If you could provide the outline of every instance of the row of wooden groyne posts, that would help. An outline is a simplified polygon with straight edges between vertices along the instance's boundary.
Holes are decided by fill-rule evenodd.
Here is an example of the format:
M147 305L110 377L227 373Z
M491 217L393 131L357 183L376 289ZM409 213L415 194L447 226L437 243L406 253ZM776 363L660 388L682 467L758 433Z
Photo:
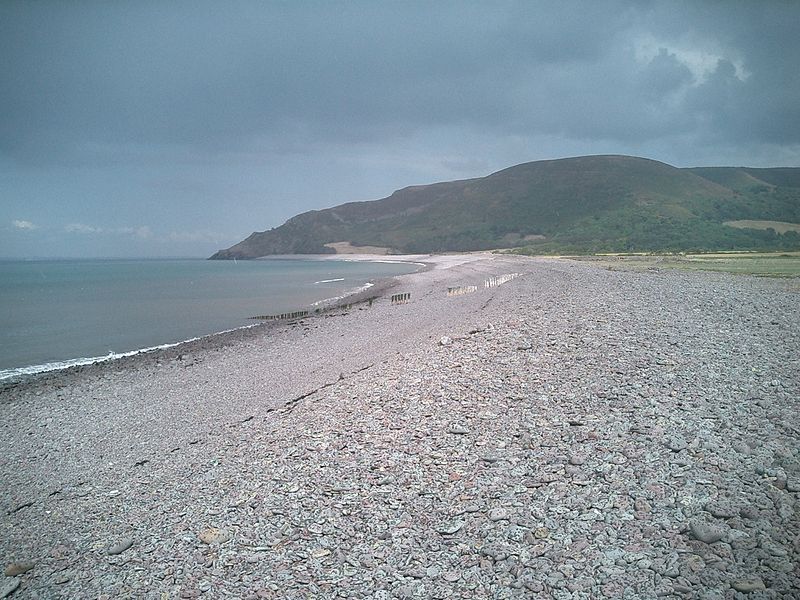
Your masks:
M371 306L378 296L373 296L348 304L338 304L327 307L316 308L312 311L303 310L271 315L263 315L251 317L256 320L295 320L307 317L312 314L320 314L334 310L348 310L354 306L364 304ZM497 276L493 276L484 281L484 289L497 287L520 276L518 272ZM466 295L478 291L479 285L447 287L447 297ZM391 305L408 304L411 300L411 292L404 292L391 295L390 300Z
M493 276L484 281L483 288L492 288L497 287L520 276L519 272L497 276ZM458 296L476 292L478 290L478 286L474 285L470 286L448 287L447 292L447 296Z

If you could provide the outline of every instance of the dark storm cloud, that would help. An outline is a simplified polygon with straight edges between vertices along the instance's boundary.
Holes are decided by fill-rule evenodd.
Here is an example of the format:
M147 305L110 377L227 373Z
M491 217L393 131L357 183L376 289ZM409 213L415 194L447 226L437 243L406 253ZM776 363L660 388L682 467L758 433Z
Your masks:
M2 21L2 107L0 136L3 152L37 161L59 151L107 154L107 145L191 145L232 147L255 138L362 140L390 139L427 126L455 125L505 133L561 134L578 138L645 139L677 130L708 127L708 134L780 143L798 143L798 119L797 12L788 4L722 4L572 3L289 3L30 3L4 4ZM693 81L692 72L670 45L701 53L719 52L719 65L705 82ZM656 45L647 61L636 56L636 45L649 36ZM740 60L749 77L738 78L730 59Z
M24 10L7 9L3 41L3 140L10 152L79 140L145 143L221 143L259 134L318 135L359 138L398 134L405 128L445 122L499 124L515 109L503 92L531 75L535 64L591 59L602 42L591 10L534 10L526 4L506 10L461 4L431 7L407 4L249 4L192 6L173 3L119 5L82 3L24 6Z

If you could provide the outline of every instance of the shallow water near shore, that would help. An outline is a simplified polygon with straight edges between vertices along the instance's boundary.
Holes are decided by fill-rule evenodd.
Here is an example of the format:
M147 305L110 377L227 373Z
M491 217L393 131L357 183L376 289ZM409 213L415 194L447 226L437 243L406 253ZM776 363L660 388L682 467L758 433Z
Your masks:
M103 357L165 345L255 323L250 317L313 308L314 303L342 296L364 287L377 279L413 272L420 268L417 264L358 262L333 260L283 259L233 262L186 259L182 260L74 260L0 261L0 379L89 362L92 357Z

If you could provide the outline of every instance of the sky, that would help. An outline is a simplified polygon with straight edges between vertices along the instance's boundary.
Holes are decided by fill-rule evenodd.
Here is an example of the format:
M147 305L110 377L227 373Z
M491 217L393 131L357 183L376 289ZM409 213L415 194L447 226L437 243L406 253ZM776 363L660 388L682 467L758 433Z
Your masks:
M593 154L627 154L660 160L676 166L800 166L800 1L506 1L364 2L149 0L125 2L3 0L0 4L0 257L204 257L302 212L354 201L381 198L404 186L480 176L527 161Z

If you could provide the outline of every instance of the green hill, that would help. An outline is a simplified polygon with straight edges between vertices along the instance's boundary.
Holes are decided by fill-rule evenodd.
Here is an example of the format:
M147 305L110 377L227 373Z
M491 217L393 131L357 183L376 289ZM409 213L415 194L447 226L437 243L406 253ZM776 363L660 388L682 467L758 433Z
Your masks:
M800 168L792 168L788 167L778 168L719 167L700 167L687 169L700 176L735 190L746 191L755 187L781 187L800 188Z
M254 233L242 242L215 254L212 259L249 258L278 254L334 253L334 248L325 245L348 242L353 246L385 247L392 253L421 253L523 247L529 252L652 251L749 249L787 249L800 247L800 233L789 231L780 235L772 230L728 227L724 221L758 220L800 223L800 168L764 169L736 168L707 168L679 169L658 161L626 156L590 156L521 164L481 178L404 188L381 200L349 203L323 210L306 212L269 231Z

